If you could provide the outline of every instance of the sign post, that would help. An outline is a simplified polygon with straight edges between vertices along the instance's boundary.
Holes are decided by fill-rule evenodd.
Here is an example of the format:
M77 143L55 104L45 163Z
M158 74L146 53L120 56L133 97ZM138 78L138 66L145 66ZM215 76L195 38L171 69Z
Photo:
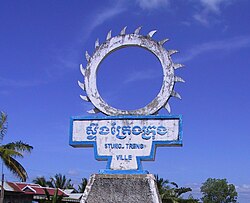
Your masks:
M71 146L78 147L85 147L94 146L95 158L98 160L108 160L107 168L104 170L100 170L100 173L111 174L144 174L148 172L143 170L142 171L141 160L154 160L155 154L155 150L157 146L181 146L182 142L181 117L179 116L114 116L110 117L74 117L71 121Z
M95 44L96 49L92 57L86 52L87 65L86 70L81 64L80 69L84 77L84 82L77 81L79 85L86 93L86 95L81 95L82 99L93 104L94 108L87 113L102 113L106 116L80 116L71 118L70 129L70 145L74 147L94 147L95 158L98 160L107 160L107 167L98 172L103 175L93 176L85 192L82 202L115 202L119 200L109 200L119 198L118 193L114 193L110 198L96 200L91 201L91 191L95 193L96 189L103 186L93 186L94 181L97 184L105 180L109 177L109 185L115 184L112 187L121 189L124 182L128 181L128 175L131 184L136 176L141 185L146 178L149 182L144 186L145 192L148 186L152 197L149 202L161 202L152 175L147 176L148 172L142 168L141 161L148 160L154 160L155 156L155 151L157 146L182 146L182 119L181 115L157 115L160 109L165 108L170 114L170 106L168 102L170 97L176 97L181 99L180 95L173 89L176 82L184 82L184 80L174 74L174 70L184 65L172 63L171 55L177 52L176 50L166 50L163 46L168 39L157 42L151 38L155 34L156 30L150 32L145 36L139 34L141 27L137 28L133 34L125 34L126 26L118 36L112 37L110 31L107 36L106 41L100 45L98 39ZM98 93L96 82L96 78L99 65L110 53L119 49L132 46L135 46L146 49L155 55L159 60L163 69L163 81L162 86L158 94L149 104L142 108L134 110L123 110L115 108L107 104ZM127 201L123 198L122 202L133 202L132 198ZM132 183L131 190L135 189ZM96 193L93 197L97 198ZM118 178L120 181L114 181ZM98 181L93 180L98 179Z

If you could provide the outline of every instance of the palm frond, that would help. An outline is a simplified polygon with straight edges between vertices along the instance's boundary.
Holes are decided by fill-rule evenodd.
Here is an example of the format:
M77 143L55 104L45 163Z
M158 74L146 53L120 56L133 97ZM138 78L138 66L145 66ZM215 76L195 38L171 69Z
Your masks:
M50 195L47 189L45 188L44 187L45 196L46 194L46 199L50 200Z
M28 176L27 173L21 164L13 158L9 156L7 159L3 159L3 161L7 168L22 181L25 182Z
M175 192L177 196L178 197L179 197L183 194L187 192L191 192L193 190L189 187L179 187L181 188L177 188L176 187Z
M47 186L47 182L44 176L40 176L42 177L36 177L32 182L36 184L38 184L43 187L46 187Z
M0 138L1 142L2 140L5 135L7 131L7 115L3 112L1 110L0 115Z
M174 182L169 183L173 185L176 187L177 188L178 188L178 184Z
M27 173L21 164L16 160L15 159L16 157L23 158L23 152L30 152L34 148L33 147L21 141L16 141L18 142L12 142L7 144L1 145L0 146L0 157L8 169L15 175L23 181L26 181L27 175ZM0 112L0 144L7 131L7 124L8 124L7 120L7 116L4 112Z
M52 203L57 203L58 195L58 189L57 187L52 198Z
M66 189L73 188L73 185L71 183L71 179L67 179L66 176L59 173L60 174L57 174L53 177L50 178L52 184L54 188Z
M12 149L5 148L5 145L1 145L3 146L0 146L0 157L3 159L8 159L8 157L18 157L23 158L23 157L22 153L19 152Z
M15 141L17 142L13 142L3 145L6 147L4 148L11 149L22 152L32 152L30 151L34 148L28 144L21 141Z
M82 178L82 180L80 184L79 186L78 184L78 191L79 193L83 193L86 187L88 182L87 178Z

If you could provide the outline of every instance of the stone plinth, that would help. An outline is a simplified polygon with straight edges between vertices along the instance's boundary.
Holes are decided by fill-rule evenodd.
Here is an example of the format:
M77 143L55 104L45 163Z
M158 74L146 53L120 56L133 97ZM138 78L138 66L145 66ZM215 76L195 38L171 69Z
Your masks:
M138 175L120 175L94 174L90 178L81 201L81 203L162 203L161 199L160 199L159 195L154 176L152 174Z

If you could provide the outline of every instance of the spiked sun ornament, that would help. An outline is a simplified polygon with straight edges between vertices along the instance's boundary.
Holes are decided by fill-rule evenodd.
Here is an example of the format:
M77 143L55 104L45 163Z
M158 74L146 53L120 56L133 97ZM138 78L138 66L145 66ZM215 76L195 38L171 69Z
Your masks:
M174 75L174 70L184 66L181 64L176 64L172 62L171 55L179 52L175 50L166 50L163 46L169 39L165 39L161 41L155 41L152 37L156 32L156 30L149 32L147 36L144 36L139 34L141 27L136 29L133 34L126 34L126 26L120 33L120 34L114 37L111 36L111 31L107 34L106 41L100 45L98 39L96 40L95 45L95 51L91 57L86 50L85 56L87 61L87 65L86 70L81 63L80 68L81 72L84 77L84 83L78 81L79 86L86 92L87 96L79 95L82 99L93 104L95 108L87 112L90 113L97 113L101 112L107 115L113 116L122 115L150 115L157 114L161 108L165 108L170 114L170 106L168 102L170 97L176 97L181 99L181 97L178 93L174 91L174 86L176 82L185 82L182 78ZM98 91L96 81L97 71L100 64L108 55L115 51L128 46L134 46L146 49L152 53L157 57L160 62L163 69L163 81L162 86L158 94L149 104L142 108L135 110L123 110L117 109L109 105L103 100Z

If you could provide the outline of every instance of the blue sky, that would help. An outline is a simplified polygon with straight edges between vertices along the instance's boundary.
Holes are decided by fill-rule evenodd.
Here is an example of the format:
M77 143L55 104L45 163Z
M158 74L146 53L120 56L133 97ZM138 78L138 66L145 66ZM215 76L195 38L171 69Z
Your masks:
M189 0L185 1L161 0L119 0L98 1L74 0L13 1L1 0L0 7L0 110L7 113L9 122L7 135L4 139L4 143L16 140L22 140L34 146L33 152L21 161L29 173L30 181L39 175L52 176L56 173L66 174L73 182L78 183L82 177L87 177L105 167L106 162L99 162L94 159L93 149L74 149L68 145L69 116L88 115L86 111L92 108L92 105L81 100L79 95L84 94L76 82L83 79L78 67L81 63L86 67L85 51L93 54L95 41L98 37L101 42L105 41L108 31L112 30L113 36L118 35L124 26L128 26L127 33L131 33L139 26L143 26L141 34L145 35L150 31L156 29L159 31L154 35L154 40L171 39L164 45L166 49L176 49L181 52L173 56L173 62L182 63L187 67L175 71L177 75L185 79L186 83L176 85L175 90L181 94L182 100L170 98L172 114L183 114L183 140L184 144L182 148L157 148L156 161L143 163L144 168L165 178L178 183L182 186L192 186L194 196L198 196L199 186L208 178L226 178L231 183L235 184L239 193L239 203L250 202L250 160L249 135L250 63L249 57L250 45L249 8L250 2L246 0ZM162 80L162 72L160 64L152 54L138 48L131 48L117 51L104 60L100 67L97 83L101 96L111 105L118 108L129 109L143 107L153 99L160 89ZM7 180L16 180L9 171L5 170ZM168 114L163 109L159 114Z

